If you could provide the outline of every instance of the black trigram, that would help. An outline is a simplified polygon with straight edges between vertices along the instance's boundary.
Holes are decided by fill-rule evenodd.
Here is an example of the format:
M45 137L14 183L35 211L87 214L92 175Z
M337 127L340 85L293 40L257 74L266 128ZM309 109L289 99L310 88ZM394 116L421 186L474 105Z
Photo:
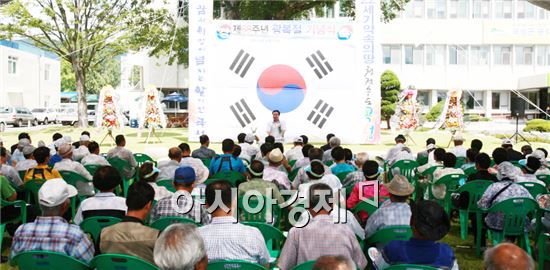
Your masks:
M229 68L230 70L234 72L242 78L244 78L244 77L251 66L255 59L255 58L248 53L241 49L231 64Z
M319 79L321 79L328 74L333 71L333 69L331 65L330 65L328 61L321 52L322 51L317 50L317 51L306 58L306 60L309 65L313 70Z
M313 124L322 129L324 125L332 113L334 109L334 108L327 103L322 100L319 100L308 116L307 119L309 121Z
M241 99L241 100L237 102L230 106L230 108L236 118L242 127L244 127L249 124L256 119L254 114L252 112L247 104L244 99Z

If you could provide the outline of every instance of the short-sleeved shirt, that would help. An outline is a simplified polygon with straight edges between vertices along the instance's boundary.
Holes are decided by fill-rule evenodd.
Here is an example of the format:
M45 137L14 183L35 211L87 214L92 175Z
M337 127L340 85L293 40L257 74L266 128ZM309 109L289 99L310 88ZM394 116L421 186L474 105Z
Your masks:
M0 164L0 175L2 175L5 177L12 183L16 186L20 186L24 184L20 178L18 171L17 171L11 166L4 164Z
M416 239L417 238L412 238L408 241L390 241L383 249L384 260L390 264L415 264L432 266L442 268L451 269L455 262L455 256L453 250L449 245L432 241Z
M278 122L270 121L267 125L267 131L268 135L270 135L274 137L276 142L283 142L284 138L283 139L283 135L286 130L286 124L284 121L280 120Z
M37 165L36 167L28 170L25 175L25 179L23 180L27 181L33 179L44 179L46 180L58 178L62 178L62 177L59 172L55 169L51 169L46 165Z
M235 158L230 154L224 154L212 159L209 170L211 175L213 175L219 172L229 171L233 171L241 173L242 173L246 172L245 167L241 159L237 159Z
M111 216L121 218L125 216L127 209L125 198L116 196L113 192L100 192L91 197L86 199L81 202L76 214L74 218L74 223L78 225L85 219L89 217L98 216Z
M14 188L12 187L10 183L4 176L0 176L0 189L1 197L4 201L5 200L10 197L16 192Z
M338 163L340 164L335 164L335 165L331 167L331 170L332 174L337 175L341 173L348 172L352 172L356 170L357 169L353 166L349 164L345 163Z
M215 151L205 146L200 146L200 148L193 151L191 155L193 158L206 159L211 159L215 157L216 155Z
M193 200L192 202L193 204L189 210L190 211L185 211L188 204L190 205L192 198L189 193L185 196L183 191L176 191L172 196L163 198L159 200L153 209L151 213L151 223L161 218L166 217L182 217L191 219L195 221L204 225L209 224L211 219L210 215L205 208L199 201ZM174 200L177 201L178 209L173 205Z

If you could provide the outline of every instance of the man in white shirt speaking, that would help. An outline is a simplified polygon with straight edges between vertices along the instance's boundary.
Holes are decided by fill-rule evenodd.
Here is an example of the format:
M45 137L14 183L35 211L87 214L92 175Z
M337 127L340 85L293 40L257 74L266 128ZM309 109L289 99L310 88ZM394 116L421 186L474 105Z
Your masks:
M267 126L267 134L274 137L276 142L279 142L284 143L284 135L286 131L286 123L279 118L280 116L280 111L278 110L274 110L273 112L272 110L273 121L270 121Z

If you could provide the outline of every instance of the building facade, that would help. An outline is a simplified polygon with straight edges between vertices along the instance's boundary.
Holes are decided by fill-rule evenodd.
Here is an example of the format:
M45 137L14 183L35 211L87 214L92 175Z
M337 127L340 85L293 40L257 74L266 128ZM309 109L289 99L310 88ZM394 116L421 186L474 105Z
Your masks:
M411 0L395 20L381 26L381 37L383 61L383 70L393 70L400 79L402 87L413 85L419 90L418 99L423 105L424 112L446 97L448 90L461 89L466 114L479 114L487 117L510 116L511 98L514 94L512 90L520 90L523 95L545 111L548 104L548 89L550 81L537 84L519 82L541 77L545 78L550 72L550 12L534 5L525 0ZM532 104L527 103L527 114L539 113Z
M25 107L29 109L40 107L44 107L59 106L61 89L60 62L59 58L54 54L37 48L27 43L19 41L15 42L0 40L0 106L6 106Z

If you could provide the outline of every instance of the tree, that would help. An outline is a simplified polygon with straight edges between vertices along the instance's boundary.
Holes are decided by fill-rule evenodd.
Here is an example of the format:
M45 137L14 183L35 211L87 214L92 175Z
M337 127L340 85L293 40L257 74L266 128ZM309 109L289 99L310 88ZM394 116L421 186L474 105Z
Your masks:
M381 113L382 117L386 120L388 128L390 128L390 118L395 114L396 104L399 99L400 87L400 82L396 74L390 70L386 70L381 76L381 93L382 97L381 106Z
M103 86L110 85L114 87L120 84L121 76L120 59L109 58L111 59L106 59L94 69L87 73L85 85L87 93L98 93ZM72 91L76 91L76 82L73 70L71 65L67 60L62 60L61 65L61 88L63 92Z
M78 106L79 124L83 127L87 126L86 84L88 76L107 59L111 59L127 51L134 43L130 42L132 37L144 26L153 26L162 28L165 18L169 14L167 10L161 9L150 8L151 0L14 0L2 7L1 11L7 22L0 26L0 33L8 38L21 38L29 40L36 46L55 53L62 59L69 62L75 77L76 90L78 94Z

